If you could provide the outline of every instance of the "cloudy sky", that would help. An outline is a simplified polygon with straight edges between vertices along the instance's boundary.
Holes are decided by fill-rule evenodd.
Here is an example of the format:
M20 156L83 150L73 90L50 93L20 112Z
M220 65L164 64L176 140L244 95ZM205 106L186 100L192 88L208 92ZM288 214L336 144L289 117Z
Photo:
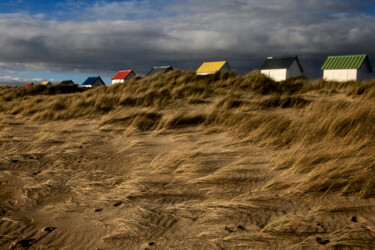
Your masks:
M52 1L24 0L0 1L0 84L23 84L28 81L51 80L55 83L65 79L71 79L81 84L89 75L101 75L107 84L113 75L120 69L133 69L137 74L144 75L155 65L171 65L182 70L195 70L203 60L228 60L231 67L239 73L243 74L260 67L267 56L298 55L307 76L314 79L321 76L320 67L327 55L367 53L375 68L375 0L200 0L131 0L125 1L103 0L98 1L78 0L58 0Z

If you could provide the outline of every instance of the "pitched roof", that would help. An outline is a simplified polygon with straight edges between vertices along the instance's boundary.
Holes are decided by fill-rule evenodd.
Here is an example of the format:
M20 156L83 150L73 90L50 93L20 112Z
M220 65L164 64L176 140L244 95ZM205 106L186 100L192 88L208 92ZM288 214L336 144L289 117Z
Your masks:
M33 82L28 82L30 83L26 83L25 86L25 87L29 87L34 85Z
M265 61L261 67L261 69L288 69L293 63L296 60L301 72L303 72L303 69L301 65L297 56L287 56L285 57L268 57Z
M156 74L160 72L167 73L165 72L173 70L172 66L158 66L154 67L150 70L146 76L150 76Z
M226 61L218 61L216 62L205 62L197 69L196 73L214 73L221 70L221 68L228 62Z
M40 83L42 84L40 85L48 85L52 83L49 81L44 81Z
M351 55L333 56L329 56L324 63L321 68L322 70L337 69L359 69L365 61L365 63L366 63L370 72L372 72L372 69L367 54L361 54L357 55Z
M93 85L96 80L100 78L100 80L101 80L100 76L95 76L93 77L88 77L84 83L81 84L84 85Z
M124 79L127 77L133 72L133 74L135 74L133 70L121 70L123 71L118 71L116 75L112 78L112 80L119 79L117 80Z
M73 84L75 83L71 80L65 80L60 83L60 84L71 85L69 84Z

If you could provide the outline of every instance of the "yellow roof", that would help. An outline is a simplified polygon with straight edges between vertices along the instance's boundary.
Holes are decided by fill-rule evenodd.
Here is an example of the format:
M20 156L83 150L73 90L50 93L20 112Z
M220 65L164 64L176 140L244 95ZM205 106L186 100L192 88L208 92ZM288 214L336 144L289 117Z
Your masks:
M214 73L220 70L226 63L226 61L219 61L215 62L205 62L197 69L196 73Z
M50 81L45 81L41 82L41 85L46 85L51 84Z

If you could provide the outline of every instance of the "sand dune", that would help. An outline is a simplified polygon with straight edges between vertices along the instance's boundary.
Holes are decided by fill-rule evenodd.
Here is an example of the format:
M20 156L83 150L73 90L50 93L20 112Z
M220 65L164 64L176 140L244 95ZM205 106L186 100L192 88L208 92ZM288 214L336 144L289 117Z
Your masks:
M0 249L288 249L345 249L360 248L371 249L375 244L375 185L373 181L375 152L375 119L373 82L343 84L297 79L279 85L256 72L243 77L229 73L200 78L193 73L174 72L150 78L131 80L129 84L89 90L81 93L59 94L43 88L21 89L0 88Z
M1 131L1 200L0 243L3 248L55 248L110 249L117 248L140 249L251 249L319 247L330 246L358 246L368 247L375 243L374 220L375 200L325 195L301 199L297 196L283 196L280 191L264 189L267 182L280 173L271 169L271 163L276 160L274 150L260 148L249 143L236 141L224 130L211 131L202 127L179 130L167 130L159 133L151 132L141 132L124 136L124 129L119 127L110 131L101 128L95 120L78 120L47 122L38 122L12 117L3 117Z

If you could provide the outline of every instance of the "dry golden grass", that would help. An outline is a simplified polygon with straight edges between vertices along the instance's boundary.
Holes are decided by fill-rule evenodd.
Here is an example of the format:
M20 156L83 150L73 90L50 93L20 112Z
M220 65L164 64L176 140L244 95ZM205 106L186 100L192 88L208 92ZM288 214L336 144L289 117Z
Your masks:
M57 86L53 89L37 85L31 88L17 88L1 87L0 111L15 115L29 116L34 120L46 121L77 118L94 118L104 116L100 125L119 124L125 127L133 127L142 131L180 128L200 125L227 128L234 135L265 147L272 146L292 148L299 148L298 153L289 150L293 156L288 157L288 162L284 161L275 167L279 169L289 169L306 175L307 181L297 187L296 191L325 191L329 186L331 191L355 192L367 197L375 195L375 185L372 180L375 152L373 143L375 135L375 108L374 103L375 81L337 83L320 80L312 82L305 78L298 78L279 83L275 82L256 71L244 76L236 76L233 72L216 74L208 76L198 76L193 72L176 71L145 78L134 78L126 83L83 91L75 86ZM337 181L341 175L343 180ZM345 95L339 98L334 96Z
M328 244L332 247L369 247L375 240L372 217L375 194L375 81L337 83L299 78L277 83L256 71L244 76L238 76L231 72L201 77L192 72L175 71L144 78L137 77L123 84L86 90L75 87L46 87L18 88L0 87L0 115L4 118L0 124L0 162L3 193L1 197L1 209L17 217L19 212L8 207L17 206L43 207L36 215L56 215L53 219L59 226L73 230L78 236L55 233L60 236L45 245L57 248L66 239L80 247L92 248L99 242L103 248L179 248L187 246L194 249L289 248L319 247ZM15 239L18 233L5 233L28 231L31 221L14 222L7 214L0 223L0 228L14 228L1 233ZM40 230L29 232L36 240L42 242L52 235ZM70 213L69 219L82 222L78 228L64 225L65 213ZM77 238L84 237L91 245L83 245ZM15 241L16 247L35 243ZM9 246L10 240L0 239L0 245ZM160 241L153 245L154 238Z
M217 126L229 129L234 135L264 146L272 146L292 148L299 148L298 152L290 151L293 156L288 157L288 162L284 161L275 167L279 169L290 169L306 175L307 181L297 187L297 191L324 191L328 188L343 192L356 192L366 197L375 195L375 185L372 180L375 157L373 141L375 136L375 114L374 97L375 81L338 83L319 80L312 82L305 78L292 79L281 83L277 83L255 71L245 76L236 76L233 72L216 74L209 76L198 76L193 72L174 71L170 73L144 78L135 78L126 83L83 91L75 86L56 87L52 89L41 86L12 88L1 87L0 111L16 115L30 116L34 120L46 121L77 118L94 118L104 116L100 125L119 124L125 127L133 127L142 131L180 128L200 125L209 126ZM342 94L348 97L338 99L330 96L338 96ZM289 113L279 109L291 109ZM319 94L311 96L316 90ZM337 182L331 187L333 181Z

